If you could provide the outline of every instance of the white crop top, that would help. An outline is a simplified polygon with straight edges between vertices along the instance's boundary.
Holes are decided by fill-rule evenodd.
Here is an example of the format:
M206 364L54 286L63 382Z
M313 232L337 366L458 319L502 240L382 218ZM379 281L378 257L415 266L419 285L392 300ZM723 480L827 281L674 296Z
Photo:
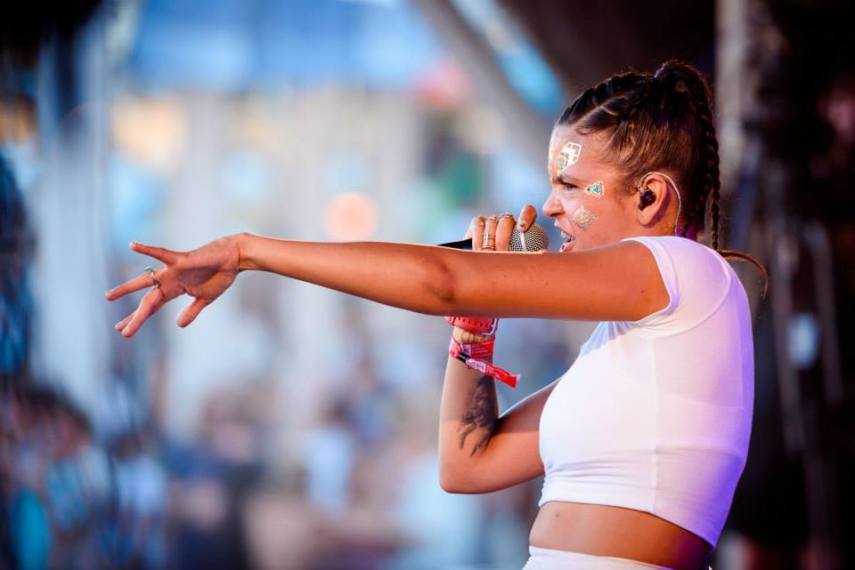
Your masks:
M539 430L539 447L546 474L539 506L551 501L569 501L619 506L652 513L694 533L716 546L746 461L751 429L754 389L753 345L750 313L746 293L731 266L715 251L689 239L672 236L626 238L643 243L654 256L670 298L668 306L638 321L601 322L580 350L578 358L557 383L543 407Z

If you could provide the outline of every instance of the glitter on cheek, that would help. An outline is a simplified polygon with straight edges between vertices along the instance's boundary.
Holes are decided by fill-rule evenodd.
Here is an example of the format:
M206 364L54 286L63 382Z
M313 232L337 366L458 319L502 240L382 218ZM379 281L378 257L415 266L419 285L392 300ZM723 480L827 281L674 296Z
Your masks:
M583 206L579 206L573 214L571 219L573 223L583 230L587 230L590 226L596 222L598 218L595 214Z

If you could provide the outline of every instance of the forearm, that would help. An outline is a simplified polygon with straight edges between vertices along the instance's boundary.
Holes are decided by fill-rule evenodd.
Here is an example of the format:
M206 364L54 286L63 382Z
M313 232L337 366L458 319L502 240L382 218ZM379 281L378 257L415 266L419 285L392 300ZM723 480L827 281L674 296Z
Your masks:
M262 270L308 282L381 303L426 314L443 315L449 313L451 296L451 278L443 256L462 253L453 251L443 252L437 246L375 242L325 243L276 239L245 233L237 236L240 253L240 270Z
M465 487L462 478L474 472L474 467L486 448L496 429L498 421L498 404L494 379L469 368L457 359L449 357L445 372L440 409L439 436L438 452L439 451L441 485L448 491L458 491Z

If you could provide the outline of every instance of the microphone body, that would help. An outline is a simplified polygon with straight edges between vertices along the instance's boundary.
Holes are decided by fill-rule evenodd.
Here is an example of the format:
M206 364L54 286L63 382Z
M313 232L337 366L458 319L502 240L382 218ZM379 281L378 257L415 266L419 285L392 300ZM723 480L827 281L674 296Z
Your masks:
M532 252L548 249L548 236L543 228L537 224L533 224L525 233L520 233L517 227L513 227L510 246L510 251L525 251ZM472 250L472 238L439 244L442 247L447 247L457 249Z

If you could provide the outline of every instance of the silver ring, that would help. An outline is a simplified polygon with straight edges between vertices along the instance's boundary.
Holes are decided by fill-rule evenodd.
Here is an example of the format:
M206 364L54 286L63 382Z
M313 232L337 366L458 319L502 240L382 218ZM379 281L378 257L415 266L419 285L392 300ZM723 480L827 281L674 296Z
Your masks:
M160 282L156 276L155 274L155 270L152 268L147 266L144 270L145 272L149 273L150 276L152 280L152 286L159 287L160 287Z

